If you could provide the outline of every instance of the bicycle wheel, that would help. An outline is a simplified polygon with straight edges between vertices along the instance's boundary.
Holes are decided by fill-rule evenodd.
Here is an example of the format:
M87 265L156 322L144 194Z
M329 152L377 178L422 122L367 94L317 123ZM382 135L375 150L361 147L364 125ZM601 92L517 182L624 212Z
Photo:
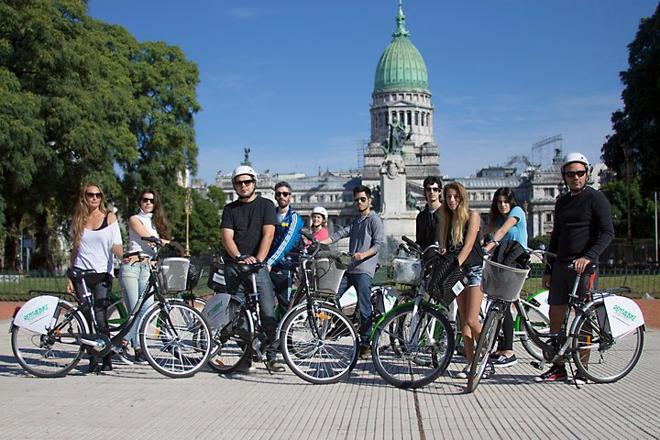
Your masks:
M12 326L11 335L12 350L18 362L24 370L36 376L45 378L60 377L65 375L76 366L82 356L83 348L76 340L78 335L85 332L85 325L82 318L73 307L60 300L55 311L51 328L46 334L40 334L18 326Z
M528 317L528 324L537 332L539 337L549 334L549 318L539 309L531 305L522 304ZM527 333L527 329L520 316L516 318L515 328L518 328L521 333L520 341L527 352L534 358L540 361L544 361L543 350L539 347L538 347Z
M238 366L249 361L248 357L252 354L248 348L252 339L249 322L251 318L249 312L245 309L240 308L240 317L239 317L225 329L214 329L215 334L213 339L214 345L212 352L207 363L211 368L220 373L226 374L234 372Z
M495 339L497 335L498 327L503 315L501 310L497 308L492 308L488 312L480 335L478 341L470 369L468 380L467 392L470 393L476 389L482 377L489 360L489 355L494 345ZM504 305L509 307L509 304Z
M375 368L383 379L392 385L401 388L418 388L431 382L443 373L448 366L454 350L455 338L453 330L447 318L439 311L427 304L423 304L418 308L417 313L413 315L414 303L408 303L397 309L384 319L375 331L372 343L372 356Z
M282 325L280 339L280 347L285 361L292 371L303 380L316 384L324 384L335 383L349 374L357 362L359 342L357 332L346 316L336 308L322 304L315 304L311 314L306 307L290 313Z
M572 344L573 359L580 374L593 382L602 383L614 382L626 376L636 365L641 355L644 341L643 327L638 327L630 332L614 338L610 332L606 317L604 303L598 303L590 308L579 317L575 329L575 337Z
M172 302L167 305L156 304L144 316L139 333L142 351L146 359L152 367L160 373L172 378L189 377L193 375L202 368L209 356L212 348L212 343L209 326L205 317L197 310L181 302Z

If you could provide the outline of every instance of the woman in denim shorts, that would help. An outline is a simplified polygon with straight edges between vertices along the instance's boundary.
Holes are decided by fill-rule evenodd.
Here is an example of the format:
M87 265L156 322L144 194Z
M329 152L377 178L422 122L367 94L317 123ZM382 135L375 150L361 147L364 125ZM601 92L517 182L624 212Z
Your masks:
M464 290L457 298L457 303L465 349L467 364L463 370L455 376L459 378L466 378L474 355L475 343L478 339L481 328L479 313L483 297L483 293L480 288L482 273L482 258L480 232L480 217L477 212L469 209L467 193L464 187L458 182L451 182L443 188L443 203L440 209L441 220L440 239L440 246L443 252L453 252L457 254L458 262L462 267L467 279L467 284Z

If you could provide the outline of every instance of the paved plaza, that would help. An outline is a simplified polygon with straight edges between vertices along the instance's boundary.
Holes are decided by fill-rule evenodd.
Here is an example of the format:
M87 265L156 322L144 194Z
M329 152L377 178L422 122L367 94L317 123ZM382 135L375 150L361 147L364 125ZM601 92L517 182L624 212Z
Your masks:
M290 372L271 376L261 364L253 374L222 377L206 369L190 379L170 379L160 375L148 366L116 366L115 371L106 375L83 375L79 369L63 379L40 379L25 375L14 360L7 331L10 321L0 321L0 390L3 403L0 415L0 439L104 439L108 437L146 439L286 439L322 438L343 439L526 438L581 439L588 438L637 439L660 438L660 331L647 331L643 355L636 369L619 383L608 385L585 385L580 390L569 384L535 384L532 378L539 372L529 364L530 358L522 349L518 350L519 364L498 372L494 379L483 381L475 394L464 394L466 381L443 376L434 383L417 391L400 390L387 385L377 374L369 361L360 361L349 379L341 383L323 386L307 384ZM463 365L459 362L450 365L450 371L458 371ZM573 418L578 408L589 408Z

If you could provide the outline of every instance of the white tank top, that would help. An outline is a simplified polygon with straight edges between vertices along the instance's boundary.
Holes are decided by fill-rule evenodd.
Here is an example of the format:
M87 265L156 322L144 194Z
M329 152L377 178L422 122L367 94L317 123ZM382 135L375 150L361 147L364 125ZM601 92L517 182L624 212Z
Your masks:
M129 226L129 232L128 253L137 252L139 251L141 256L147 256L151 257L155 256L155 249L150 246L148 242L142 240L140 235ZM144 213L141 209L140 212L133 217L137 217L147 231L149 236L160 237L152 221L152 213Z

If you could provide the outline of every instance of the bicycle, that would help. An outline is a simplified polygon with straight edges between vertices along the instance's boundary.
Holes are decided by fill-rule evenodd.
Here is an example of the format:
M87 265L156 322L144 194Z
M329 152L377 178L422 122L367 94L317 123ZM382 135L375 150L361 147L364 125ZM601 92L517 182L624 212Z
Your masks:
M577 291L584 274L576 274L567 309L559 333L551 333L538 330L532 325L518 294L530 269L516 269L486 260L482 288L491 301L477 346L468 381L467 393L475 391L482 377L500 323L503 318L503 309L513 303L532 342L543 351L545 362L565 361L574 363L580 376L597 383L610 383L625 377L636 365L641 355L644 338L644 320L640 309L631 299L615 295L623 289L595 290L589 289L586 295L578 298ZM542 251L530 251L544 256L557 257L551 253ZM537 366L543 369L544 361ZM621 353L621 359L616 358Z
M297 305L292 300L292 307L283 318L278 329L280 347L285 361L291 370L300 378L314 384L326 384L338 382L348 375L357 363L359 344L359 340L356 328L350 320L333 301L350 257L345 254L322 250L322 246L303 233L313 244L310 252L304 251L299 255L301 271L301 281L297 294ZM328 296L332 296L331 300L322 299Z
M99 333L99 325L93 312L89 318L83 309L93 310L92 297L86 286L84 275L94 270L69 269L68 274L75 286L82 285L81 304L73 304L54 296L44 295L29 300L14 316L11 326L11 340L13 353L23 369L36 376L47 378L64 376L77 365L85 351L94 356L105 356L113 350L121 350L121 343L135 321L139 311L147 298L153 296L156 301L148 308L139 324L139 335L143 352L148 363L157 371L166 376L174 378L193 376L203 366L209 355L211 347L209 325L200 312L180 302L171 301L164 295L168 293L184 290L187 279L189 260L182 258L160 258L161 241L154 237L142 237L160 249L154 259L148 284L126 321L115 329L116 333L109 337Z
M373 328L371 336L372 344L372 357L376 370L385 381L398 388L417 388L432 382L446 370L454 351L455 337L454 331L447 317L447 312L443 302L433 297L428 300L429 284L438 280L432 281L434 273L434 265L438 264L439 250L437 245L431 245L424 250L405 236L401 238L408 246L404 248L408 254L421 261L418 276L412 277L409 282L417 287L414 297L409 301L396 306L382 317Z

